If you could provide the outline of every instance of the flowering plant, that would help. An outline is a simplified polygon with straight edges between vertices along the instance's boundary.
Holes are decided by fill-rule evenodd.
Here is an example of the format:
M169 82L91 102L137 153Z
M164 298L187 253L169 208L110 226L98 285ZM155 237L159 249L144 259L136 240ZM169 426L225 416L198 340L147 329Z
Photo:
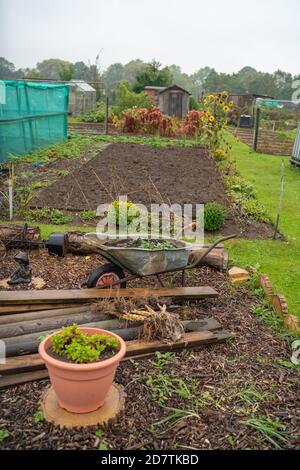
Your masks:
M149 109L145 108L130 108L125 110L120 117L114 116L112 122L121 132L137 133L158 134L162 136L168 137L176 135L179 127L177 120L174 118L169 116L163 115L159 109L153 107Z
M209 95L201 99L199 105L200 110L193 110L188 113L180 129L181 134L198 139L206 146L212 149L218 148L221 138L221 131L226 127L228 123L226 118L234 103L228 101L228 93L224 91L225 92L214 94L210 93Z

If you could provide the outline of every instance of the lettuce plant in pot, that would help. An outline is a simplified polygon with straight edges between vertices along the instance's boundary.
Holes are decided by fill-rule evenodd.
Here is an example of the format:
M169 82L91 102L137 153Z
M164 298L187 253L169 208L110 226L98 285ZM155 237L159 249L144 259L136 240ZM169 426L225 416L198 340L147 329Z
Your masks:
M96 328L80 327L74 324L48 336L39 344L39 354L45 362L53 388L56 394L60 406L71 412L80 413L91 412L99 408L104 404L106 396L113 382L116 370L120 360L125 356L126 346L122 338L112 332Z

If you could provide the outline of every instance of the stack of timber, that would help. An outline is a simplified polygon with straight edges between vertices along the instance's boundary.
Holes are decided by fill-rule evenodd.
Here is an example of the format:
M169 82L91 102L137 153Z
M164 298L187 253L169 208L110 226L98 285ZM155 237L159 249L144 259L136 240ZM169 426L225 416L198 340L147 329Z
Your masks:
M209 286L197 287L149 289L142 288L128 289L91 289L56 291L0 291L0 340L4 342L6 350L6 362L0 365L0 389L34 380L44 379L48 376L43 362L37 353L38 348L41 338L65 326L76 323L82 326L96 327L116 332L127 341L127 352L124 360L134 357L144 357L159 351L166 351L179 350L183 348L195 348L203 345L221 342L234 335L229 332L222 330L220 325L214 318L207 318L200 320L182 322L186 333L182 340L170 344L159 341L147 342L138 339L141 335L143 328L142 322L130 322L118 319L101 312L95 312L91 303L102 298L137 297L145 298L150 297L160 298L163 303L163 297L171 297L177 302L183 299L199 299L218 296L217 292Z

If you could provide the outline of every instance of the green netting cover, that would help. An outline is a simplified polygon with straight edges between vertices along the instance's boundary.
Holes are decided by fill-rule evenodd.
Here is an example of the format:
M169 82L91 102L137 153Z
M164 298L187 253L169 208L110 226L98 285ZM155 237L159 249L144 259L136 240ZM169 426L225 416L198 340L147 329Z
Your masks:
M2 88L1 92L0 109L0 161L6 161L10 154L17 156L25 154L33 150L53 144L63 140L67 138L67 123L69 92L69 85L64 85L11 81L8 80L1 83Z

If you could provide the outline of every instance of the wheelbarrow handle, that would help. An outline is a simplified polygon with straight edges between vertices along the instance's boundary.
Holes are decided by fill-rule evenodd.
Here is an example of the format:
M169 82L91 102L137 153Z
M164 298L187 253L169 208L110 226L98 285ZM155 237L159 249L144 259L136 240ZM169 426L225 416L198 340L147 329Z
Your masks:
M236 238L237 235L236 234L232 234L221 238L216 241L205 250L191 265L188 265L186 269L192 269L198 266L209 253L220 243L230 239Z

